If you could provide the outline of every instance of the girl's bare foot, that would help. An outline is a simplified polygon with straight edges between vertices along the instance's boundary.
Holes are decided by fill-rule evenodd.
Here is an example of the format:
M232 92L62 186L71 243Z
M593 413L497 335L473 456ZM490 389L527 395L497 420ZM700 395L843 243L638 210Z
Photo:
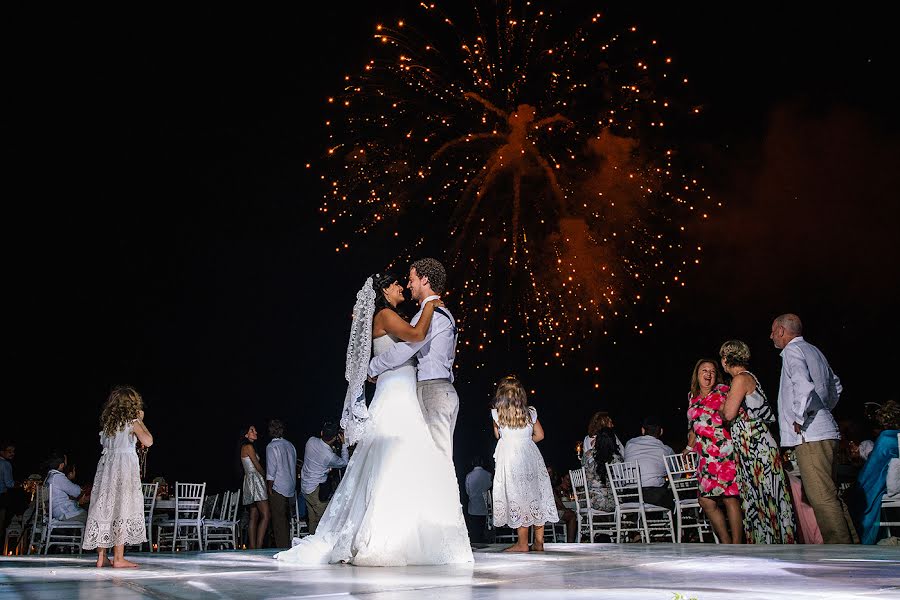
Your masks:
M108 558L104 556L99 558L98 559L96 565L99 568L112 566L112 564Z
M533 543L531 547L531 551L539 552L543 552L544 550L544 544L542 543Z
M517 543L503 550L503 552L512 552L525 553L529 552L529 547L526 545L521 545Z
M115 568L136 568L140 565L123 558L119 559L113 561L112 566Z

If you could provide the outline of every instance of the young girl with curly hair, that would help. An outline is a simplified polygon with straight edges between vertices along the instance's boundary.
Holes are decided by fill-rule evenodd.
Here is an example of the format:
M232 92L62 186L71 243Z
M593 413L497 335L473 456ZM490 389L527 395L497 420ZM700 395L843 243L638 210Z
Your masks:
M124 558L124 546L146 542L143 496L141 488L139 461L135 446L138 439L145 447L151 447L153 439L143 422L144 413L142 396L131 386L118 386L110 393L102 410L100 440L103 450L98 464L93 486L83 545L84 549L98 549L97 567L111 566L116 568L133 567L139 566ZM112 563L107 558L107 551L110 547L114 549Z

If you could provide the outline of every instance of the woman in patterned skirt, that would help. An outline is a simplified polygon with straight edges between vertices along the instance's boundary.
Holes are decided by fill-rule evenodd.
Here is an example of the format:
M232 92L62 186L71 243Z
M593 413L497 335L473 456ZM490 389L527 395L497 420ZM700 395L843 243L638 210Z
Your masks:
M767 425L774 422L775 418L756 377L748 371L750 352L746 344L738 339L724 342L720 350L722 366L732 377L732 384L722 411L724 418L732 423L731 428L733 438L737 440L737 451L740 466L739 473L740 492L744 514L744 527L747 543L768 544L789 544L795 542L795 519L778 447Z
M97 548L98 554L97 567L111 566L117 568L139 566L124 558L124 546L146 542L146 529L136 441L140 441L146 449L153 444L152 436L143 423L143 401L137 391L127 386L119 386L111 392L102 410L100 439L103 449L94 480L84 537L83 548L89 550ZM110 547L114 549L112 563L107 558L107 551Z
M693 371L687 414L689 424L688 443L686 450L696 452L699 458L697 475L700 491L699 503L710 522L716 535L721 543L741 543L743 527L740 502L738 498L737 471L731 433L724 425L720 411L729 388L720 383L721 379L716 362L706 359L702 359L697 362ZM718 499L723 501L726 511L719 510Z

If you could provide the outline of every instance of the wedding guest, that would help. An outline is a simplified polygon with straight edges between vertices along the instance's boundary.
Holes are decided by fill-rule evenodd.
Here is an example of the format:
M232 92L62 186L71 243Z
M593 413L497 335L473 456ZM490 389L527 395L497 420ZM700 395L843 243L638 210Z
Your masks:
M781 350L782 366L778 403L780 438L782 447L793 447L797 460L804 493L812 506L825 543L851 543L856 537L856 532L846 506L838 493L836 482L836 457L840 436L838 426L831 412L838 403L842 389L840 381L831 368L822 352L803 338L801 318L793 314L784 314L773 320L770 337L775 347Z
M597 434L592 452L593 456L591 463L595 469L593 476L588 479L588 489L592 508L599 511L610 512L615 510L615 500L609 483L606 465L620 463L624 461L621 453L620 444L614 430L604 426Z
M315 534L319 522L324 514L334 488L323 487L329 480L329 475L333 469L341 469L347 466L349 459L348 447L337 423L326 421L323 425L319 436L310 437L305 446L303 467L301 473L301 491L306 501L308 526L310 534ZM336 454L334 446L340 443L340 455Z
M732 439L737 440L737 453L739 461L739 483L746 543L787 544L795 543L795 520L778 446L768 428L775 420L759 381L749 370L750 351L748 346L740 340L730 340L722 345L719 352L723 369L733 378L722 412L725 420L731 422Z
M723 544L742 543L743 524L737 479L737 464L735 458L735 450L730 429L725 425L720 411L725 401L729 387L722 384L722 379L717 363L710 359L699 359L692 372L687 413L689 429L686 452L695 452L698 457L697 474L699 486L699 504L709 520L718 539ZM719 500L725 507L724 515L719 506Z
M242 504L248 507L248 545L250 549L264 548L263 543L270 520L270 511L264 476L265 472L259 461L254 444L259 437L255 426L251 425L242 429L239 445L239 455L244 474L242 489Z
M480 543L484 542L486 528L487 510L484 493L490 489L492 484L492 473L484 468L484 459L479 454L471 460L472 469L465 477L465 489L468 499L466 517L470 540L475 543Z
M536 444L544 438L544 431L537 417L537 410L528 404L525 388L519 380L512 376L507 376L499 383L494 395L492 415L495 438L498 440L494 456L496 464L493 483L493 520L495 526L506 526L517 529L518 541L504 551L513 552L544 551L544 525L548 522L557 522L559 518L550 479L542 456ZM528 544L529 527L534 527L533 546L529 549ZM517 507L529 507L522 511Z
M663 507L674 510L674 497L670 488L666 482L667 474L665 466L665 456L674 454L673 450L662 442L661 438L664 432L659 420L654 416L649 416L644 419L641 429L641 436L633 438L625 444L624 462L637 462L640 468L642 495L645 503Z
M598 510L609 510L598 508L606 503L605 499L609 494L609 487L606 481L606 471L605 464L599 464L595 462L596 454L596 441L598 433L604 429L612 433L615 445L614 452L621 458L624 454L624 447L615 433L613 420L606 411L596 411L592 417L588 429L588 434L584 439L582 444L581 461L585 474L587 488L590 492L593 507Z
M15 486L15 482L13 476L12 461L15 456L15 452L16 448L14 443L5 440L0 443L0 544L5 540L5 534L8 524L12 517L11 502L12 495L11 491Z
M131 386L118 386L110 393L102 410L100 440L103 450L95 475L82 548L89 550L96 548L98 553L97 567L111 566L115 568L137 567L138 565L124 558L124 546L147 542L143 496L140 478L140 469L136 446L137 440L148 449L153 443L153 438L143 422L144 414L142 396ZM114 555L111 564L107 557L107 551L112 546Z
M857 486L851 490L850 500L853 517L858 527L862 544L876 544L881 530L879 526L882 500L888 489L888 476L892 461L898 459L898 434L900 434L900 405L895 401L889 400L875 413L882 430L876 439L869 455L857 478Z
M296 468L296 449L293 444L284 438L285 425L280 419L272 419L268 425L268 432L271 439L266 449L266 476L271 517L276 548L291 548L290 523L290 509L291 503L295 502L296 484L295 472Z
M82 487L74 483L71 478L67 475L70 471L66 455L54 451L44 464L47 474L44 482L45 498L49 501L49 487L53 485L52 510L53 519L75 521L86 523L88 514L85 510L79 507L78 502L83 493Z

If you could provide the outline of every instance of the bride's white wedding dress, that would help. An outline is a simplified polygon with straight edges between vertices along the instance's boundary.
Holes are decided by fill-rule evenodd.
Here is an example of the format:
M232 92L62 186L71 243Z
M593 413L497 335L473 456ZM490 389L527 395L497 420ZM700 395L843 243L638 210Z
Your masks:
M416 375L413 361L379 376L374 397L369 407L369 423L350 460L344 476L327 507L314 535L303 538L292 549L275 554L278 560L301 564L318 564L344 562L373 566L430 565L471 562L473 557L460 502L458 484L452 464L435 446L421 412L416 393ZM373 339L374 354L378 355L390 349L397 342L388 335Z

